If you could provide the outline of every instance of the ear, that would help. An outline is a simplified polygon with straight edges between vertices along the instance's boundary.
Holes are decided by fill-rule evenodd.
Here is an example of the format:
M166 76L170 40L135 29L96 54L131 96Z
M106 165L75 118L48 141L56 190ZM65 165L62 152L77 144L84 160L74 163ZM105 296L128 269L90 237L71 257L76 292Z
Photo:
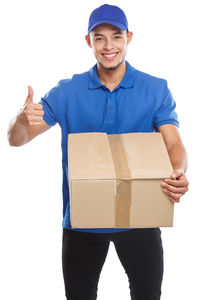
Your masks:
M87 34L85 37L85 39L89 47L92 48L91 43L90 36Z
M133 36L133 32L129 31L127 34L127 43L128 45L131 41Z

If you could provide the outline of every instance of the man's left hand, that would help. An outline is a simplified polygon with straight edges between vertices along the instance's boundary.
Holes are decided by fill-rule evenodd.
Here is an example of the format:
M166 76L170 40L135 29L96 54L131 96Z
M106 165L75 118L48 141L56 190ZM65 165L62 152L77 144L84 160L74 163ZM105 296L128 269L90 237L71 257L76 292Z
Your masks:
M189 183L183 171L179 169L174 169L173 172L170 177L172 178L170 179L164 179L164 180L161 184L162 187L164 192L169 195L168 196L172 203L176 202L180 202L180 197L184 195L188 190L188 187Z

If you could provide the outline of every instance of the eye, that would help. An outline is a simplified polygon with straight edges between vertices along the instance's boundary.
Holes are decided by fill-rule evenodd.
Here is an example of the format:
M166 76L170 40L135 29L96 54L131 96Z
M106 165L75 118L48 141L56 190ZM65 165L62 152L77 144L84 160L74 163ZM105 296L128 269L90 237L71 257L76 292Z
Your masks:
M94 40L102 40L102 38L97 38Z
M122 37L120 36L115 36L115 39L120 39Z

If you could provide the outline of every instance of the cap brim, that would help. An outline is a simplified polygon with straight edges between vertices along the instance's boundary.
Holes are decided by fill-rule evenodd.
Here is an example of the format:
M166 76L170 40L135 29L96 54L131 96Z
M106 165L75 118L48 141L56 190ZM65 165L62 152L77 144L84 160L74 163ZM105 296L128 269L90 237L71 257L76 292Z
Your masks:
M124 25L120 23L116 22L112 20L102 20L100 21L99 21L94 24L89 28L88 33L88 34L97 26L101 24L110 24L117 27L118 28L122 30L124 30L128 29L127 26Z

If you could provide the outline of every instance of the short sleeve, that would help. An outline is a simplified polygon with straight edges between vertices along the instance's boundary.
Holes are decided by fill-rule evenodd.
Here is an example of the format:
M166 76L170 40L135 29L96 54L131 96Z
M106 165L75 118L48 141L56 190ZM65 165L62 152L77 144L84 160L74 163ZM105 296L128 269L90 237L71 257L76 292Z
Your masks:
M44 120L48 125L53 126L60 121L60 82L58 82L57 86L54 87L47 93L41 99L39 103L43 105L44 114L43 118Z
M158 107L154 116L154 126L155 130L157 130L159 126L166 124L175 124L178 128L179 126L178 116L175 110L176 106L176 103L169 88L166 80L163 80L164 84L162 89L161 96L158 103Z

